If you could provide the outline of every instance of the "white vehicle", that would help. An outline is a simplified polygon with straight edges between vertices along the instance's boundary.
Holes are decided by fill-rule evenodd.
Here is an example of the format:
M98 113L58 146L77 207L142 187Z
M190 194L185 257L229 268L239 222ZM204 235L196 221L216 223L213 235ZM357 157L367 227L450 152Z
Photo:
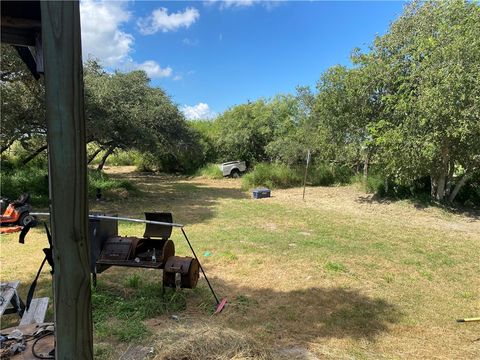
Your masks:
M237 178L240 177L241 173L242 173L246 171L246 165L244 161L229 161L231 162L226 162L219 165L219 167L223 174L223 176L229 176L233 178Z

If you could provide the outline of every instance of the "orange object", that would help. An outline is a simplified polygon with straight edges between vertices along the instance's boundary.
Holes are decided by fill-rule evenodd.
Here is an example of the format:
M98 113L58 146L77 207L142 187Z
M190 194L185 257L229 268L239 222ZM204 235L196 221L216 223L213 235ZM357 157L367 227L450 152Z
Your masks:
M29 194L22 194L16 201L10 202L5 210L3 215L0 215L0 226L18 226L22 227L27 225L30 223L35 221L35 217L31 215L30 216L31 206L27 203L29 199ZM6 199L2 199L2 209L4 208L5 200ZM8 232L2 229L2 233ZM18 231L19 230L15 230L11 232Z
M0 234L11 233L17 232L21 231L23 227L21 226L12 226L8 227L0 227Z

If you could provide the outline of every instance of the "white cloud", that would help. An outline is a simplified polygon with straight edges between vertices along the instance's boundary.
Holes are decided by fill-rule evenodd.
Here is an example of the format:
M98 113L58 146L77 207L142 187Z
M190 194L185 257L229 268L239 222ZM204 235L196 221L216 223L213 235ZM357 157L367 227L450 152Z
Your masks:
M154 78L169 77L173 75L173 69L169 67L162 68L156 61L150 60L140 63L135 62L130 55L133 51L134 40L134 36L122 30L122 26L131 20L131 14L127 9L127 3L118 1L105 1L83 0L80 4L81 25L82 35L82 52L85 60L91 55L98 59L106 68L128 71L139 69L144 70L150 78Z
M219 4L220 9L237 8L244 8L252 6L258 4L263 6L269 10L273 8L278 5L280 1L256 0L206 0L203 5L209 6Z
M150 16L138 20L137 24L141 33L145 35L153 34L160 31L163 32L175 31L182 27L188 28L199 19L200 15L198 9L191 7L186 8L183 12L181 11L169 14L166 8L162 7L154 10Z
M134 43L134 37L120 29L121 25L129 21L131 15L126 9L126 3L122 2L94 1L92 0L83 0L80 4L83 55L85 59L92 55L99 59L105 66L114 67L120 64L128 59Z
M197 46L199 44L199 40L197 39L184 38L182 41L183 44L189 46Z
M191 120L208 119L214 118L217 114L211 109L210 108L208 104L201 102L193 106L184 105L181 109L187 119Z
M142 70L144 70L150 78L170 77L172 75L173 71L171 67L162 68L158 63L152 60L148 60L144 62L139 64L134 64L134 68Z

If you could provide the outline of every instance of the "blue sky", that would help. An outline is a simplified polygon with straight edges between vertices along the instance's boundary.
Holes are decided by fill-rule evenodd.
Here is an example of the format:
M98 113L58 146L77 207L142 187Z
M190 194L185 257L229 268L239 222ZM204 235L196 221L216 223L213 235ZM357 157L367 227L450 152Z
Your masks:
M322 72L336 64L348 65L351 51L354 47L367 48L377 34L384 34L390 23L401 14L404 2L392 1L354 2L340 1L299 1L281 2L246 0L188 2L184 1L99 1L87 0L81 2L83 51L85 59L89 54L95 56L109 69L118 69L125 71L139 68L146 70L152 80L152 85L164 88L181 107L189 118L210 117L223 111L231 106L262 97L270 97L280 93L294 93L296 85L309 85L314 87Z

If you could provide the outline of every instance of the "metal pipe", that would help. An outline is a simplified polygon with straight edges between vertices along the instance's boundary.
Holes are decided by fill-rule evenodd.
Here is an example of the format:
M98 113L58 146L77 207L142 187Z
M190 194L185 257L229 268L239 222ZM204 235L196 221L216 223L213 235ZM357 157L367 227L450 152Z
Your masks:
M89 217L91 219L99 219L118 220L131 222L142 223L160 225L170 226L175 227L182 228L185 226L182 224L153 221L149 220L137 219L122 217L118 217L102 215L94 215L90 214ZM30 215L37 216L50 216L50 213L30 213Z
M181 228L181 230L193 254L198 263L201 270L214 297L218 307L219 304L220 306L220 302L213 288L210 283L202 266L190 242L183 228Z

